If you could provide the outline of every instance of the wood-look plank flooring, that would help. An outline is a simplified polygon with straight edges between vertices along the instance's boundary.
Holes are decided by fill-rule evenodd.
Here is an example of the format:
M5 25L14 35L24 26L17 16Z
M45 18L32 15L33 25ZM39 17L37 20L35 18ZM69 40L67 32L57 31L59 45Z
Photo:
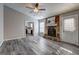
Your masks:
M4 41L1 47L0 48L0 55L74 55L79 54L79 47L78 47L71 45L63 43L57 42L47 39L45 39L39 36L31 36L27 35L26 38L12 40Z

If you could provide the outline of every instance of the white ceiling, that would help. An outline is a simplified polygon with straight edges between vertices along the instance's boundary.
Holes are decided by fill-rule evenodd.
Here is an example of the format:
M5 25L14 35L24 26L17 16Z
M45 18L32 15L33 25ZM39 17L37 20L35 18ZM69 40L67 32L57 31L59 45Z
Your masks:
M45 11L40 12L37 14L32 12L31 14L31 12L32 10L24 7L26 6L30 6L30 7L34 5L31 3L6 3L8 4L4 4L7 5L9 7L14 9L22 13L23 13L28 16L32 17L34 19L42 19L47 17L52 16L63 13L75 10L79 9L79 3L40 3L40 8L45 8L47 10Z

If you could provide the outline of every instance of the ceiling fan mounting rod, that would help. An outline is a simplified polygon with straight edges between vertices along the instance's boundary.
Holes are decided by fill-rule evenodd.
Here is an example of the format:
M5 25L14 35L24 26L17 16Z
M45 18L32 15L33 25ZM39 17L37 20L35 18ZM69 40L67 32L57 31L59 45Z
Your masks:
M39 4L37 2L35 5L35 8L38 8Z

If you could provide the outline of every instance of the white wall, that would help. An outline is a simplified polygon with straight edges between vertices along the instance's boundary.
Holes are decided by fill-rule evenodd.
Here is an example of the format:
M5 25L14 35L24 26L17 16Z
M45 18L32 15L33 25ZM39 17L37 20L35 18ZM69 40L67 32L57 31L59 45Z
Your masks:
M4 35L3 28L3 23L4 25L3 20L4 22L3 17L3 4L0 4L0 47L1 45L4 40L4 36L2 35Z
M23 14L19 12L17 12L17 11L5 6L4 9L4 39L7 40L16 39L25 37L25 29L24 22L25 24L24 20L26 19L26 16Z
M38 20L35 20L34 23L34 36L37 36L38 34L38 27L39 29L38 24Z
M60 23L61 27L60 31L61 29L60 33L61 31L61 35L62 41L63 41L71 43L78 45L79 44L78 40L79 41L78 37L78 33L79 29L78 31L78 25L79 15L79 11L76 11L72 12L64 14L61 15L60 19L61 25ZM76 23L75 21L76 26L76 30L73 32L71 32L63 31L63 27L64 23L63 20L64 22L63 18L69 18L70 17L75 17L75 19Z

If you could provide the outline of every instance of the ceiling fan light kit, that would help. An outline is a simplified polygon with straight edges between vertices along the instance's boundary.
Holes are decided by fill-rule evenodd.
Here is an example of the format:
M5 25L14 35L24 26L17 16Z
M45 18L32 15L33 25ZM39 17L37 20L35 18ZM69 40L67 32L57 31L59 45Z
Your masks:
M27 7L25 8L33 9L33 12L38 13L40 11L45 11L47 9L39 9L39 3L35 3L34 7L25 6Z
M39 9L38 11L38 8L35 8L33 11L36 13L38 13Z

